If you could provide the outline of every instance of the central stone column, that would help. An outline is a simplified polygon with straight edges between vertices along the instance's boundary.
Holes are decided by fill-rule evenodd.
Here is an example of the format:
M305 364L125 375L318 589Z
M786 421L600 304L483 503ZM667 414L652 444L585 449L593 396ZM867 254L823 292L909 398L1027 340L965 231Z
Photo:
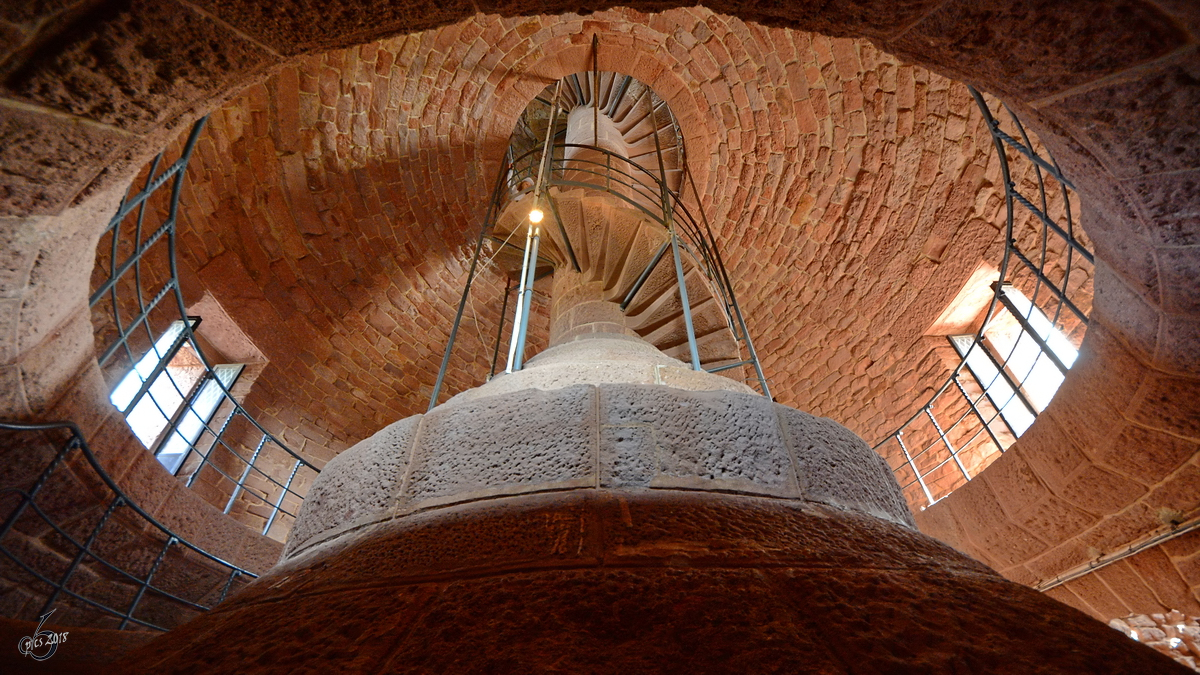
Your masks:
M617 303L608 299L604 281L589 281L587 274L577 273L567 266L556 270L553 279L550 308L550 346L556 346L583 336L603 334L625 335L636 338L637 334L628 324L625 314Z

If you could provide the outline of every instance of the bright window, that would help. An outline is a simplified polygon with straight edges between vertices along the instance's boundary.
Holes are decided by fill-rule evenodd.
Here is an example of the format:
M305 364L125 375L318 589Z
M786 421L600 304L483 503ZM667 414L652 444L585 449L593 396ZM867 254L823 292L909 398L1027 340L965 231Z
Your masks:
M231 387L243 368L242 364L222 364L213 367L213 376L205 378L205 382L193 398L190 405L156 454L160 462L173 474L177 471L205 427L212 418L224 397L220 384L224 384L226 390Z
M124 415L134 434L149 450L158 445L156 457L172 474L177 471L224 399L221 383L229 389L243 369L242 364L226 364L214 366L212 375L208 375L204 364L186 339L183 321L174 321L159 337L151 348L131 369L112 392L109 399ZM199 324L198 317L189 317L188 321L194 330Z
M1052 356L1068 370L1074 363L1078 354L1076 348L1033 303L1015 288L1005 285L1000 290L1006 311L1000 311L984 331L982 344L976 344L972 335L951 336L950 340L960 356L964 357L969 371L1015 436L1020 436L1049 403L1066 377Z
M974 336L951 336L951 341L961 356L965 356L968 369L984 391L992 404L1001 414L1015 436L1019 436L1032 425L1035 418L1033 414L1019 397L1016 391L997 367L991 356L986 351L986 347L980 344L974 344Z

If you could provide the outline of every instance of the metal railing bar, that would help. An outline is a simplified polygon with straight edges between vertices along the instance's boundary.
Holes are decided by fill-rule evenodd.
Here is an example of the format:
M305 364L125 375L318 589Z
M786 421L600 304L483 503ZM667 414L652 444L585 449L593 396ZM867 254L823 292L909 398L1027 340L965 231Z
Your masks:
M134 253L122 263L120 267L116 269L115 274L107 279L89 298L89 307L94 306L123 276L161 237L174 229L175 223L171 220L166 220L143 244L139 244Z
M206 453L201 454L198 448L195 447L195 443L189 444L189 452L180 466L184 466L191 453L194 452L201 455L201 460L199 465L188 478L186 486L190 488L201 471L208 462L208 458L215 449L218 443L223 443L222 437L233 418L239 414L239 410L235 406L230 412L222 424L219 431L214 434L209 430L214 437ZM221 404L218 404L218 408L224 404L224 399ZM208 428L207 423L204 427Z
M1047 162L1031 149L1003 131L999 129L999 120L993 120L992 134L1019 152L1046 171L1059 182L1070 189L1075 190L1075 186L1063 176L1057 167Z
M267 441L267 436L263 435L256 447L251 458L238 481L223 511L226 515L229 513L244 485L246 479L254 467L254 464Z
M1094 264L1094 255L1076 240L1068 234L1041 210L1034 205L1012 186L1014 199L1041 221L1048 229L1058 235L1066 243L1089 262Z
M1052 293L1054 293L1058 300L1074 313L1085 325L1088 321L1087 315L1075 305L1070 299L1066 297L1065 292L1052 283L1042 272L1039 268L1022 253L1018 250L1014 248L1012 252L1017 258L1021 262L1044 282Z
M161 186L187 166L187 156L180 158L170 166L142 191L136 196L122 205L110 221L108 226L102 234L106 234L114 229L116 225L151 196ZM154 164L157 164L157 157Z
M129 609L124 615L118 630L123 630L134 613L152 580L162 563L168 551L172 545L176 543L176 537L170 536L153 564L146 578L141 584L131 604Z
M78 427L72 422L49 423L29 425L7 422L0 422L0 428L18 431L37 430L68 429L74 434L74 448L79 449L98 476L113 493L124 498L125 505L157 529L169 536L175 536L180 544L211 560L227 567L241 570L245 574L256 577L253 573L208 552L178 537L175 533L132 501L116 484L102 468L84 439Z
M240 577L240 573L236 570L232 570L228 579L224 585L220 595L216 604L221 604L227 596L228 592L236 578Z
M484 239L493 219L498 213L498 204L500 189L506 174L505 168L503 165L498 173L496 184L493 190L493 196L481 225L468 275L451 330L435 382L427 411L432 410L436 405L446 374L457 333L466 305L472 283L476 273Z
M103 526L123 501L122 497L117 496L110 503L84 543L79 546L79 550L53 592L38 613L40 615L44 614L52 608L61 591L68 583L84 557L91 554L90 548L95 542ZM44 515L37 506L33 504L36 511L45 519Z
M707 370L708 373L716 373L746 365L752 364L752 360L745 360L734 363L721 366Z
M54 589L55 583L33 568L4 547L0 545L0 552L6 556L26 572ZM124 617L120 611L93 600L67 588L62 588L61 592L75 599L85 603L115 617ZM166 632L168 629L150 623L133 617L129 617L130 621L158 631Z
M285 497L285 493L289 490L300 464L296 463L293 468L287 482L287 486L280 494L275 502L273 511L270 517L267 521L261 534L266 537L280 510L281 505ZM292 516L289 512L287 515Z
M957 454L957 451L946 436L933 414L931 409L926 409L926 413L944 444L960 470L969 482L970 476L961 462Z
M919 483L927 498L929 505L935 503L931 493L924 481L921 473L916 466L914 459L910 454L902 438L904 432L898 431L894 436L901 448L903 454L914 474L915 480Z
M130 322L129 331L120 331L118 340L105 349L98 359L99 365L104 366L120 346L126 346L129 338L136 331L137 327L148 319L149 315L174 287L176 281L173 277L159 290L148 305L142 305L143 309L139 315ZM129 354L131 361L137 361ZM138 286L140 294L140 284Z
M0 541L8 534L28 506L32 505L32 500L46 483L53 472L62 462L64 458L70 451L78 446L80 439L73 437L59 449L51 461L39 476L28 493L16 490L25 497L22 502L9 516L0 528ZM0 429L40 431L46 431L56 429L54 425L25 425L27 429L17 428L13 425L0 422Z
M511 277L505 274L505 287L497 332L497 335L490 367L489 378L494 377L498 360L498 356L502 339L511 286Z
M971 410L975 415L983 426L994 443L1002 454L1006 451L1005 447L1001 444L998 438L990 428L989 424L989 420L985 420L982 414L977 407L976 403L967 392L959 377L955 376L954 381L959 391L967 402ZM995 414L1003 420L1003 416L998 412Z
M30 505L36 514L60 536L70 544L79 550L79 555L85 555L98 563L117 574L136 584L141 584L143 579L134 574L121 568L114 563L89 550L86 545L80 543L45 513L36 503L31 501ZM206 611L208 608L177 596L161 589L150 589L181 604L191 605L198 609ZM64 591L67 582L65 578L61 583ZM3 491L14 491L20 493L20 491L9 488ZM127 501L122 499L122 505L130 505ZM43 613L49 609L48 605L42 609Z
M640 274L635 282L622 301L619 306L622 311L626 311L629 305L648 279L653 270L662 259L670 245L670 238L661 244L655 255Z
M1009 311L1017 320L1021 327L1024 334L1028 334L1038 346L1043 355L1047 357L1065 377L1069 369L1062 361L1041 335L1037 332L1028 319L1015 305L1002 288L997 291L1002 302Z
M582 272L568 234L557 207L556 201L551 194L547 191L545 195L558 227L560 234L563 238L567 251L571 263L576 272Z

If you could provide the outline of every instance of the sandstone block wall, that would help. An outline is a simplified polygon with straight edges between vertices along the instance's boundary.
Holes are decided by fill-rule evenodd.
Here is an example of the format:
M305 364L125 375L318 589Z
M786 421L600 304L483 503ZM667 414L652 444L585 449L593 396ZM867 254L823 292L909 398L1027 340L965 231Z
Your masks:
M688 391L655 385L623 384L576 384L548 390L533 389L448 403L427 414L401 420L341 454L316 479L287 547L288 558L397 517L441 506L515 494L603 487L718 491L792 498L864 513L912 527L912 519L886 463L859 438L839 424L776 404L760 396L729 391Z

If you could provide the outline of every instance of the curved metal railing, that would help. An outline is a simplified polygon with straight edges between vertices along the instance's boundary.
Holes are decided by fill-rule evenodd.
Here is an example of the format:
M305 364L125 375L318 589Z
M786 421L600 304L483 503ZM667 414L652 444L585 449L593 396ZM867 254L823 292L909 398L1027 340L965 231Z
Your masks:
M981 92L968 87L988 126L998 156L1004 187L1006 215L1004 253L998 265L998 277L982 321L968 344L958 348L960 360L929 401L875 447L890 463L911 505L924 509L975 477L1010 446L1023 430L1003 413L1011 403L1036 418L1041 408L1030 402L1025 392L1040 357L1025 365L1015 358L1021 337L999 350L985 335L997 320L1015 321L1064 376L1068 367L1030 323L1032 312L1040 312L1056 327L1074 335L1076 345L1089 320L1078 290L1079 275L1090 275L1094 255L1079 238L1071 203L1074 187L1048 153L1044 157L1015 113L1003 104L1011 134L994 114ZM974 353L989 358L998 374L985 384L967 363ZM1034 310L1015 307L1007 288L1023 287ZM1007 150L1012 149L1014 158L1028 161L1024 180L1019 184ZM1002 377L1007 394L999 396L987 390ZM1034 191L1031 199L1021 189Z
M559 143L554 145L555 150L577 149L603 154L604 162L584 158L556 156L550 159L544 187L598 189L619 198L666 229L674 222L682 235L684 249L700 267L708 283L720 300L728 323L740 341L745 337L744 328L738 321L739 311L726 270L706 220L696 218L678 193L666 187L660 177L651 170L634 161L605 149L589 145ZM509 172L506 191L501 194L500 209L531 194L540 162L532 161L542 154L540 148L526 152L512 161L513 165L521 168Z
M710 225L702 208L702 199L687 168L685 148L680 147L680 154L687 185L691 186L699 219L685 202L683 190L677 191L669 187L659 148L658 171L598 146L557 142L557 136L550 133L548 158L544 157L545 149L538 146L514 157L509 149L500 168L491 200L476 242L475 252L431 397L429 409L436 406L472 284L477 272L484 241L507 205L541 189L540 199L545 199L549 204L572 265L579 269L570 239L560 218L550 188L581 188L602 191L621 199L673 234L625 297L622 308L627 307L654 266L658 264L673 240L692 259L721 303L727 322L736 340L745 346L748 356L745 360L712 368L710 372L751 365L762 394L770 398L770 391ZM595 153L605 158L603 162L578 156L568 158L564 155L569 148ZM503 331L503 317L493 355L493 374ZM689 340L692 345L694 367L699 367L688 316ZM507 308L508 290L506 286L501 317ZM678 131L677 122L667 109L670 124ZM496 238L501 246L512 246L504 240ZM691 311L685 306L685 316Z
M137 372L141 383L133 400L150 402L167 424L150 448L159 456L170 442L177 453L181 445L183 458L171 462L189 487L197 487L197 480L205 483L204 497L229 514L235 507L258 510L263 521L262 534L282 538L290 528L304 495L296 489L297 484L309 484L319 469L262 426L244 407L232 391L233 381L219 375L195 331L199 319L189 316L180 282L177 252L179 246L178 217L186 169L207 118L196 121L176 160L159 173L165 151L150 163L142 190L134 195L127 194L102 235L96 269L97 275L89 302L97 328L98 364L111 377L132 373L149 354L155 363L148 373ZM185 347L203 370L196 382L182 385L169 371L169 361ZM156 343L173 323L180 333L163 354ZM183 401L175 410L164 406L151 389L165 387L170 399ZM148 209L158 189L171 184L168 202ZM146 225L147 215L163 216L161 224L152 230ZM203 411L197 403L207 397Z
M26 603L25 618L35 619L63 603L110 617L118 629L133 627L164 631L222 602L229 593L258 576L187 541L135 503L102 468L77 426L72 423L24 424L0 422L0 430L38 437L43 443L29 442L18 450L32 454L49 441L42 434L67 431L69 436L27 486L8 485L0 489L0 503L14 500L0 526L0 552L17 567L4 566L9 580L45 598L36 612L27 611L34 605ZM153 558L143 558L143 570L133 569L139 557L126 543L148 537L162 541ZM81 489L109 494L86 507L79 503Z

